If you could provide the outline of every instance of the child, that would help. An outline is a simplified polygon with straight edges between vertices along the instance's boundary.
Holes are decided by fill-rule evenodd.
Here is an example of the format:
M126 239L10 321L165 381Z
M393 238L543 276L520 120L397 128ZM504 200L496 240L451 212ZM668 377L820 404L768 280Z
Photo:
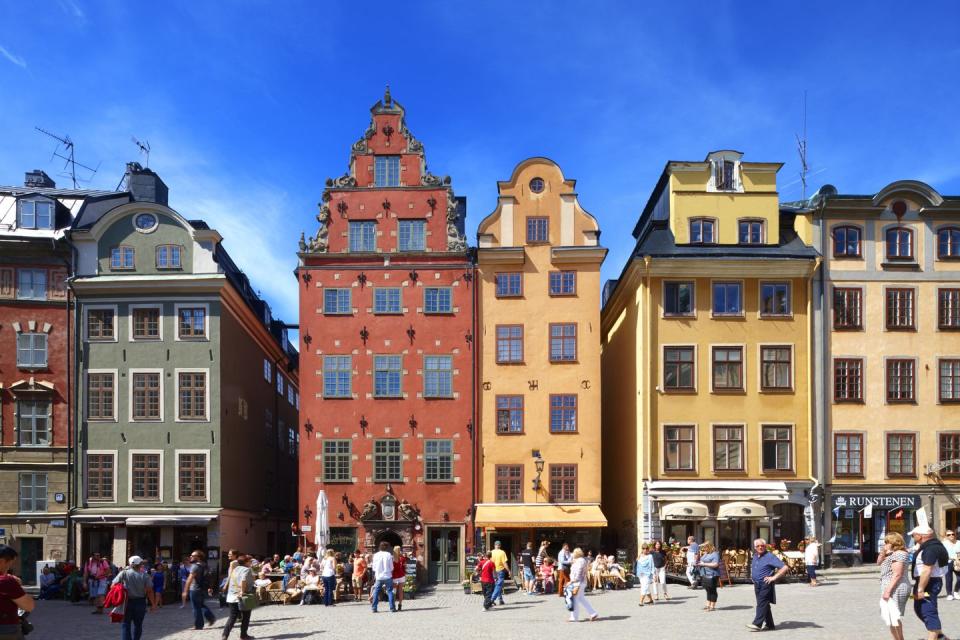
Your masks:
M163 602L162 602L165 583L165 569L162 563L157 563L151 572L151 577L153 589L152 596L152 604L156 607L162 607Z
M550 595L554 592L555 582L555 562L553 558L548 557L545 558L541 567L541 574L543 585L544 594Z

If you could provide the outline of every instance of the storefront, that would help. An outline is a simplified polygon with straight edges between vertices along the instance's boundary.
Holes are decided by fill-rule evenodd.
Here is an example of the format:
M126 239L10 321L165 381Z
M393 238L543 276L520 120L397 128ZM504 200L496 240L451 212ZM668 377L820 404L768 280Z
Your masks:
M887 533L896 532L904 536L916 525L916 510L922 507L921 495L915 494L864 494L834 493L830 498L832 521L831 525L830 552L832 563L841 566L851 566L874 563Z
M600 535L607 522L599 506L595 504L486 504L476 505L476 526L479 533L482 529L478 551L492 549L494 541L498 541L514 562L528 542L533 542L536 549L544 539L550 542L550 554L555 557L565 542L572 548L580 547L585 551L600 551Z

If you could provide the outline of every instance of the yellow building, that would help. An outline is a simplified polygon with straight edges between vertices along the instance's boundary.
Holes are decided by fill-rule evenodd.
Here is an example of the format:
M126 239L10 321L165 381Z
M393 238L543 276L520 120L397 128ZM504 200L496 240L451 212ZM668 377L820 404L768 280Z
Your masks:
M891 183L873 195L842 195L830 186L822 188L809 202L799 204L798 211L814 214L814 242L824 257L823 283L818 286L825 310L817 330L817 362L824 364L818 378L817 395L824 435L822 446L828 490L826 516L832 561L839 564L873 563L886 532L908 532L916 522L916 510L923 506L938 534L960 525L960 464L949 464L960 459L960 225L960 197L942 197L928 184L907 180Z
M811 456L811 279L819 260L810 243L810 215L781 212L775 179L781 164L743 162L739 152L718 150L701 162L668 162L634 230L637 244L619 279L605 286L601 328L603 383L603 507L611 522L609 544L632 549L638 541L662 538L710 540L723 549L748 549L753 536L798 542L815 520L810 498L815 485Z
M517 165L508 181L498 183L498 207L478 227L478 347L480 355L478 497L475 516L477 528L484 528L488 548L495 537L507 551L517 552L527 541L547 539L555 543L553 553L559 550L559 543L595 544L606 521L601 511L601 435L599 327L600 268L607 251L598 244L600 232L596 219L579 206L574 181L565 179L558 165L545 158L530 158Z

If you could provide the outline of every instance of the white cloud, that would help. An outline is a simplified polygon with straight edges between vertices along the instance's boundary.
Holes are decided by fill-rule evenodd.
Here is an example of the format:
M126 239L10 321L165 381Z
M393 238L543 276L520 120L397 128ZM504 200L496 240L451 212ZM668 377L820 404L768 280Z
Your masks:
M4 47L0 45L0 54L4 57L10 62L22 68L26 68L27 66L25 59L12 53Z
M86 15L82 8L73 0L59 0L58 3L62 11L68 15L73 17L82 24L86 22Z

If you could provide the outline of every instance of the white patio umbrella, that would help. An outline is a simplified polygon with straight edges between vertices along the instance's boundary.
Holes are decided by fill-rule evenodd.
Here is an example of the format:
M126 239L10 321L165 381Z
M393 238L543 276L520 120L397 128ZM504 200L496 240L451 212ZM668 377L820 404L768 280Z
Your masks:
M320 490L318 494L316 506L315 535L315 543L319 553L325 548L329 541L328 502L327 497L324 490Z

